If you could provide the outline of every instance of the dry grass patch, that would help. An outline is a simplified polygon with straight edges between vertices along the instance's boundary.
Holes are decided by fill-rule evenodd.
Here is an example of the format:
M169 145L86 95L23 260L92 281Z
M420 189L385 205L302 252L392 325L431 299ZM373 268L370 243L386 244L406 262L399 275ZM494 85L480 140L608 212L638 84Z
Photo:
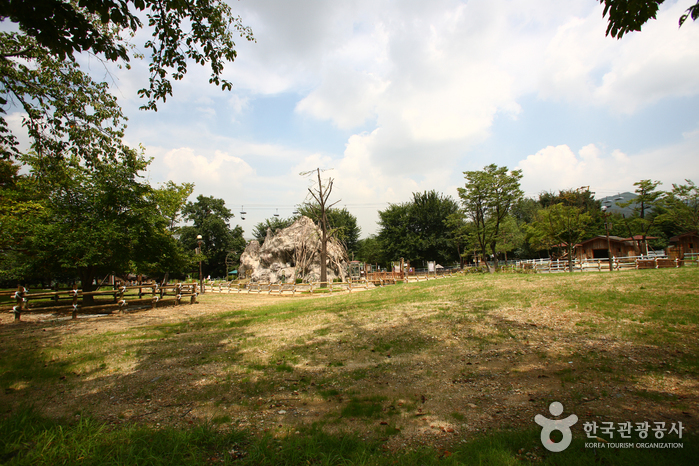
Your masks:
M36 321L0 326L2 405L7 412L29 402L51 417L88 413L104 422L180 426L207 420L222 429L242 427L277 434L314 424L335 433L347 428L367 438L382 438L390 449L406 443L444 445L496 427L532 428L534 414L545 413L550 402L559 401L582 420L677 420L694 429L699 412L696 326L699 318L699 296L694 290L699 270L653 270L607 274L470 276L388 287L358 294L291 298L260 295L204 295L198 305L159 309L125 316L69 321Z

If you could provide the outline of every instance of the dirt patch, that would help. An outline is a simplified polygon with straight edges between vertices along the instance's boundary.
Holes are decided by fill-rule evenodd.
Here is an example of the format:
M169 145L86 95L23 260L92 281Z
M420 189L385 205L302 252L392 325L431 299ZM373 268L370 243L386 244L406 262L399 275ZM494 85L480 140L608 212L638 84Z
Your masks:
M420 445L445 446L493 428L535 428L534 415L547 415L550 402L558 401L581 419L574 429L583 436L583 422L682 422L688 432L697 428L699 389L696 373L682 365L693 350L682 345L659 347L640 343L624 336L622 324L602 316L562 310L554 304L534 303L526 309L465 305L435 291L433 301L420 303L366 310L346 296L280 297L245 295L206 295L199 304L136 312L129 315L58 321L27 315L19 325L4 315L0 329L0 350L5 366L1 404L7 412L29 402L51 417L90 415L111 424L131 422L177 427L207 421L224 428L240 428L283 435L317 422L329 431L353 430L369 438L382 438L388 450Z

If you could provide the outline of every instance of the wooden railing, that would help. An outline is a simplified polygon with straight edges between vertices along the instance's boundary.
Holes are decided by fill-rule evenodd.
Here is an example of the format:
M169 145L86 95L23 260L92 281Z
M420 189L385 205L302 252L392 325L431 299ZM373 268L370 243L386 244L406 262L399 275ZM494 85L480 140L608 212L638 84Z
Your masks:
M198 293L198 288L196 284L177 284L161 286L157 284L142 284L140 285L122 286L109 290L102 290L86 292L76 288L69 290L43 290L33 293L21 285L16 291L8 292L0 292L0 296L8 296L16 303L9 312L13 313L16 321L20 321L22 313L71 313L73 320L77 318L77 313L116 309L122 314L130 308L148 306L155 309L158 305L181 304L182 298L189 298L191 304L195 304ZM86 297L99 297L101 296L112 296L112 302L98 301L88 304L84 303ZM62 304L61 301L70 301L70 304Z
M681 267L691 262L659 256L650 257L648 256L630 256L626 257L612 258L612 270L643 269L670 268ZM535 259L520 261L517 265L518 268L525 269L532 269L538 272L569 272L570 268L568 260ZM604 257L599 259L592 259L576 260L572 261L572 271L609 271L610 260Z
M232 282L212 282L204 284L205 293L223 293L228 294L232 293L241 294L276 294L280 295L287 294L295 295L297 293L313 293L321 290L330 293L343 291L348 292L360 289L369 289L371 283L366 280L358 281L332 282L285 283L253 282L246 283Z
M374 272L368 274L360 280L349 280L341 282L319 282L285 283L253 282L225 281L204 283L204 293L241 294L276 294L280 295L287 294L323 292L349 292L360 289L365 290L376 286L380 287L398 282L416 282L449 277L457 273L450 270L436 274L435 273L407 274L403 278L400 272Z

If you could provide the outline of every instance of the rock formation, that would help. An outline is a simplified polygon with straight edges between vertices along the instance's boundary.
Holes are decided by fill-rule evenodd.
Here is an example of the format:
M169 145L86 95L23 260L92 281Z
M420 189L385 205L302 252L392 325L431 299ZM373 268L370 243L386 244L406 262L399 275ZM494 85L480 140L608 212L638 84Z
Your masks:
M307 282L320 280L320 259L322 231L310 218L302 216L290 226L274 233L269 228L262 246L256 241L251 241L246 248L240 259L239 277L243 278L249 275L253 282L262 282L277 283L281 282L292 283L298 278L302 279ZM330 238L327 244L327 277L328 281L338 278L345 280L347 274L348 258L345 248L336 239Z

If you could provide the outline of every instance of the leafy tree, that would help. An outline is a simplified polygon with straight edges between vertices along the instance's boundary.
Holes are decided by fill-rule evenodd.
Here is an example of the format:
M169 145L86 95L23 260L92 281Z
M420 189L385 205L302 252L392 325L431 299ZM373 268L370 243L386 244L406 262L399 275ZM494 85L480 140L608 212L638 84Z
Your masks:
M477 242L484 258L486 257L486 249L489 245L492 254L496 257L496 268L497 266L497 246L499 238L501 225L513 206L522 198L523 194L519 184L522 174L521 170L514 170L508 173L507 167L499 167L492 163L481 171L470 171L464 172L467 182L464 188L458 188L464 211L468 219L474 224ZM486 260L487 270L492 271Z
M84 74L74 62L61 60L37 44L29 37L13 33L0 33L0 106L0 115L4 115L6 107L13 102L24 111L23 124L32 142L32 148L36 155L41 156L79 159L90 165L99 160L116 160L125 149L121 141L125 127L124 118L115 98L107 92L107 84L94 82L90 77ZM9 130L4 116L0 121L0 157L19 156L17 137Z
M534 242L540 244L545 245L549 248L563 244L567 250L568 262L570 272L572 272L573 251L575 244L581 241L586 236L586 229L591 220L591 215L585 212L580 207L565 205L562 203L557 203L539 211L537 215L537 220L529 227L530 233L530 237L534 238Z
M187 200L192 193L194 188L194 183L189 183L177 184L172 181L168 181L160 187L154 191L153 195L161 211L161 213L168 221L170 231L178 231L178 224L181 220L182 210Z
M425 264L429 260L433 260L443 263L452 263L458 259L458 254L453 242L453 234L447 222L450 215L455 214L458 210L458 205L451 197L442 195L434 191L420 193L413 193L413 198L411 202L400 204L391 204L386 210L378 212L380 217L378 238L386 258L390 260L396 260L402 257L413 263Z
M20 176L19 171L22 166L6 160L0 160L0 230L2 234L0 238L0 282L10 286L20 280L29 279L40 281L47 278L34 269L24 255L26 251L25 238L36 222L36 218L43 208L35 188L35 184L30 182L27 176Z
M374 264L387 265L379 240L375 235L370 235L369 237L359 240L356 255L356 259L370 264Z
M559 191L558 194L550 192L542 192L539 196L539 202L543 208L548 207L555 204L562 203L569 206L579 207L584 211L592 215L601 211L601 201L594 199L594 194L585 187L578 189L568 189Z
M40 156L66 157L68 153L81 156L88 164L98 157L114 157L122 138L121 110L113 123L109 117L117 112L116 99L107 93L105 83L97 85L81 72L75 60L75 54L85 52L94 54L99 58L128 64L131 56L141 57L139 53L129 53L133 46L128 42L143 26L141 19L145 13L153 37L143 45L150 53L150 83L138 93L148 101L141 108L157 110L157 103L173 93L170 79L183 79L190 61L211 67L210 82L229 90L233 86L221 77L226 62L233 61L236 55L233 36L237 33L249 40L254 40L250 29L242 25L240 18L234 17L229 6L221 0L128 0L124 1L104 0L37 0L30 2L23 0L6 0L0 4L0 21L15 23L20 32L0 32L0 157L19 156L17 137L10 129L5 116L9 109L18 108L23 112L23 124L32 142L32 148Z
M499 234L496 251L501 252L505 254L505 260L507 263L507 252L511 251L519 247L524 241L524 234L521 230L514 216L508 215L501 224Z
M156 102L172 94L172 87L168 75L179 81L186 74L189 61L211 67L209 82L228 90L232 85L221 77L226 62L232 62L237 55L233 38L237 34L249 40L254 40L251 29L243 25L240 17L235 17L229 5L221 0L81 0L77 2L69 0L7 0L0 4L0 19L17 24L22 33L59 60L73 59L75 53L90 52L107 60L128 62L130 58L128 39L145 26L140 18L146 17L152 38L143 45L150 53L150 72L149 85L138 93L149 100L145 108L156 109ZM22 57L25 49L18 49L12 55Z
M265 241L268 229L270 229L274 232L279 229L283 229L293 224L297 217L283 218L277 217L267 218L264 222L258 223L254 228L252 233L254 238L262 245Z
M603 202L594 198L594 193L589 191L586 187L576 189L568 189L559 191L558 194L549 193L545 192L540 194L539 201L542 207L547 207L555 204L562 203L562 205L580 208L583 213L589 214L591 220L586 228L588 235L604 235L606 231L604 227L604 216L601 208Z
M411 203L403 203L401 204L391 204L384 210L379 212L379 232L377 236L378 243L382 252L386 263L401 257L412 259L416 249L416 237L411 230L410 219Z
M100 162L89 168L79 164L71 165L55 159L51 177L42 176L42 170L48 169L45 157L24 156L31 173L21 177L18 184L33 188L34 194L30 198L26 196L14 205L3 198L2 209L21 207L26 213L15 220L3 218L2 223L15 233L10 243L3 246L3 265L3 276L21 281L65 277L79 277L83 291L94 291L96 279L111 273L119 275L131 272L163 275L171 267L180 267L188 259L169 230L167 219L161 214L151 187L140 181L138 173L146 168L148 163L142 155L132 151L122 154L118 163ZM13 263L22 267L9 268ZM89 303L92 298L86 297L85 302Z
M673 189L668 193L664 200L667 210L662 217L673 223L676 229L676 234L688 232L699 232L699 188L690 180L685 180L687 184L681 185L677 184L673 184Z
M603 16L608 17L608 25L606 34L621 39L623 35L633 31L640 31L643 25L651 19L655 19L660 5L665 2L662 0L599 0L604 6ZM699 16L699 0L694 5L690 6L686 11L679 19L679 24L681 27L690 16L695 21Z
M202 235L202 246L201 255L204 276L223 277L226 273L226 256L232 251L236 252L234 260L238 260L245 248L246 243L243 237L243 229L239 226L231 228L229 222L234 215L225 205L225 201L214 197L198 195L196 202L189 202L183 210L183 214L188 222L192 222L194 226L184 226L180 228L179 233L180 242L186 250L193 251L198 247L197 236Z
M456 249L459 259L460 268L463 269L464 265L464 256L471 243L471 231L468 224L464 221L464 213L458 210L446 217L445 224L449 232L452 244Z
M637 241L639 250L644 254L648 254L647 237L650 230L654 225L659 214L657 210L661 205L664 192L660 191L656 191L657 186L662 183L658 181L642 180L633 184L638 188L634 191L638 196L628 202L616 203L621 207L627 207L633 205L633 217L630 219L626 219L626 224L632 237L635 232L640 232L643 241Z
M513 205L510 215L514 218L518 226L523 233L523 240L519 247L515 250L515 256L519 258L531 259L539 256L538 251L542 249L546 249L545 247L541 248L532 244L526 228L531 223L536 220L536 213L543 208L540 202L532 198L524 198Z
M31 153L20 153L16 147L8 151L29 174L18 176L15 164L5 165L5 184L0 208L3 224L12 234L3 245L3 276L22 280L38 278L79 277L85 290L90 291L95 277L109 273L143 272L158 274L180 266L186 259L170 231L156 192L138 178L149 163L142 154L123 144L124 118L116 101L107 91L106 85L95 83L72 63L58 60L27 36L1 33L0 48L27 47L14 55L25 55L23 60L0 57L0 78L3 95L11 94L23 105L27 114L24 124L33 140ZM6 149L14 144L11 136L0 123L0 146ZM19 73L23 79L13 80L12 73ZM12 87L22 82L25 88Z

